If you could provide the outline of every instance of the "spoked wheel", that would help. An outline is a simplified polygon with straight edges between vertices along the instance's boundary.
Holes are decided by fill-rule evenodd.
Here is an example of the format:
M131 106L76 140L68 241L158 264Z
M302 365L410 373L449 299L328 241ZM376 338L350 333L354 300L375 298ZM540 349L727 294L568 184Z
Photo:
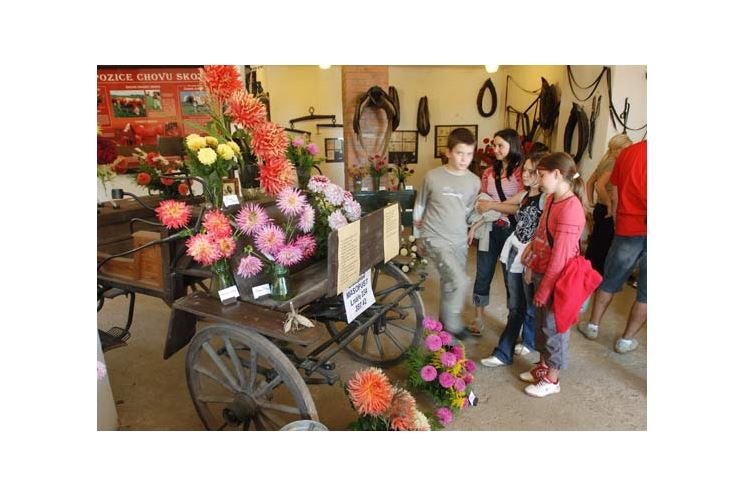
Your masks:
M424 306L419 291L412 291L384 314L380 314L373 324L347 345L345 350L356 358L365 363L382 367L389 367L399 363L405 359L405 353L408 347L420 345L423 333ZM372 286L376 303L357 318L357 322L362 322L372 315L380 313L383 305L397 300L412 283L404 273L392 263L377 266L372 269ZM338 335L347 325L346 321L327 321L326 325L331 335Z
M196 409L206 429L211 430L278 430L290 422L303 419L318 420L317 411L307 386L291 362L274 344L259 334L226 324L217 324L209 327L198 333L189 346L186 362L187 383Z

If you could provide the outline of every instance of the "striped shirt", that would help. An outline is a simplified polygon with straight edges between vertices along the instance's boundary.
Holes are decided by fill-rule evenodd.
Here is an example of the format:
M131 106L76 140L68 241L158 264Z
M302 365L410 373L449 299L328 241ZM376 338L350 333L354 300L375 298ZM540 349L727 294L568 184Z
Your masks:
M517 167L510 178L501 178L501 184L506 200L523 190L522 173L522 167ZM495 182L495 176L493 167L488 167L482 175L481 192L490 195L495 202L501 202ZM508 220L507 216L503 216L504 220Z

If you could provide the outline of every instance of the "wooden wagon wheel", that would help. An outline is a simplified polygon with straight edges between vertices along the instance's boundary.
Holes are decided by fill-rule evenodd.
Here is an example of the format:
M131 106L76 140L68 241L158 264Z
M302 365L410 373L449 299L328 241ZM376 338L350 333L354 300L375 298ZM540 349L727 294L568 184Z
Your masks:
M226 324L217 324L206 328L195 336L189 347L186 360L187 383L196 409L206 429L211 430L276 430L293 421L304 419L318 420L316 408L307 386L289 359L267 338L239 327Z
M345 347L345 351L364 363L384 367L396 365L405 359L405 351L412 346L418 346L421 342L423 334L424 307L419 291L412 291L365 330ZM373 267L372 274L372 287L377 302L358 318L356 322L364 321L371 315L378 312L382 305L394 301L404 293L411 282L404 272L391 263ZM342 331L347 325L346 321L327 321L326 326L331 334L335 335Z

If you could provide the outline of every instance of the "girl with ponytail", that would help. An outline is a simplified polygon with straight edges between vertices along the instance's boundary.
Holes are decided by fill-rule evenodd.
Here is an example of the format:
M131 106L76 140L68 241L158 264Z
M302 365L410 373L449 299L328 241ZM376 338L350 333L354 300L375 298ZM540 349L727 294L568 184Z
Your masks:
M521 379L532 384L526 387L525 392L531 396L542 397L560 392L559 371L568 365L569 329L557 330L554 309L553 295L556 282L569 261L580 254L579 241L585 225L585 219L582 198L584 185L573 159L568 153L559 152L550 154L541 159L537 166L541 189L547 196L543 212L535 236L523 252L522 261L525 266L525 283L535 285L534 304L537 310L535 336L536 347L540 354L540 360L530 371L520 374Z

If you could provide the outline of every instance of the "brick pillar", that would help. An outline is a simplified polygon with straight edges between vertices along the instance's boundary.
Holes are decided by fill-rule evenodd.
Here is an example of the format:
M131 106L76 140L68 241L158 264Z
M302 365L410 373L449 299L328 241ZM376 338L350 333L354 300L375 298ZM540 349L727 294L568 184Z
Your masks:
M383 109L366 108L362 113L360 119L361 137L356 135L353 128L353 123L355 111L359 98L373 86L378 86L388 91L389 71L388 66L341 66L344 133L344 147L345 165L358 164L363 167L368 163L366 150L372 154L378 153L384 146L387 118ZM345 169L345 181L346 189L351 190L351 180L347 175ZM360 137L364 146L360 146ZM380 182L385 185L385 178Z

